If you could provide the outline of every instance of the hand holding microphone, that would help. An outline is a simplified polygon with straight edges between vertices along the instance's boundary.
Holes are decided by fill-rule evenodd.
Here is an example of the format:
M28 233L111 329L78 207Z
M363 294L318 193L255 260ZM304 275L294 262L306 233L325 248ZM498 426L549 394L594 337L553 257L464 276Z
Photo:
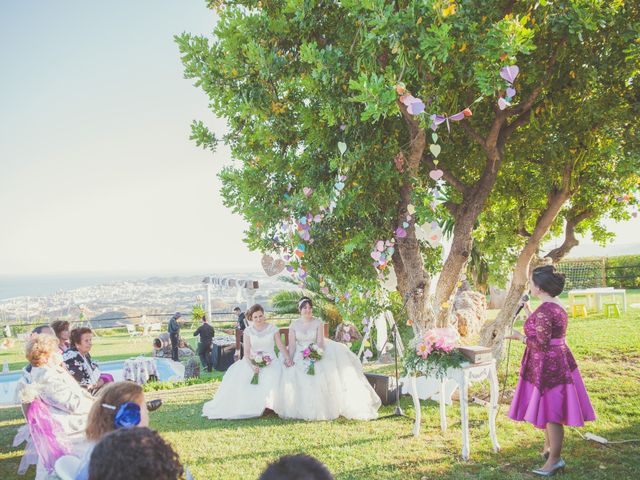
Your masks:
M528 304L529 298L529 294L524 294L526 295L523 295L517 309L515 313L514 318L518 316L522 309L526 307L527 313L530 313L530 309Z

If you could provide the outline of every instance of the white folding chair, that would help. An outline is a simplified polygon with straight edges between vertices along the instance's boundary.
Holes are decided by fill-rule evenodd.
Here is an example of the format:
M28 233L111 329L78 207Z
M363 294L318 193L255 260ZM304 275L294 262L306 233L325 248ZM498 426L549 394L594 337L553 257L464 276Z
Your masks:
M55 471L57 476L62 480L75 480L77 474L80 469L81 465L81 459L75 456L71 455L64 455L59 458L55 463Z

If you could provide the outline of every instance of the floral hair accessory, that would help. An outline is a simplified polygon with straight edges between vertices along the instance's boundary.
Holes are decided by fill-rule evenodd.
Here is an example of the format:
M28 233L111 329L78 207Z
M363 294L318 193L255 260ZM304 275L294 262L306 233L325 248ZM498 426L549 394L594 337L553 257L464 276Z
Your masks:
M114 422L115 428L128 428L137 426L141 420L140 406L133 402L125 402L117 407L109 404L103 403L100 405L103 407L111 410L115 410Z

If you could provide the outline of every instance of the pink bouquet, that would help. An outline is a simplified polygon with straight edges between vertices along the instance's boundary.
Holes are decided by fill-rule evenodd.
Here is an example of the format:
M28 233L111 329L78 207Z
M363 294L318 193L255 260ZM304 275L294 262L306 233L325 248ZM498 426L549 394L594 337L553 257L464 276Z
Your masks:
M307 375L315 375L315 362L321 359L323 355L324 351L316 343L311 343L308 347L304 349L302 353L303 359L309 361L309 365L306 371Z
M251 363L259 368L267 367L272 362L272 358L267 354L263 352L259 351L254 354L251 358ZM254 374L251 380L250 384L258 384L259 380L259 372Z
M449 328L436 328L425 331L416 344L416 352L421 358L426 359L432 352L437 351L448 353L452 351L457 345L457 335L455 331Z

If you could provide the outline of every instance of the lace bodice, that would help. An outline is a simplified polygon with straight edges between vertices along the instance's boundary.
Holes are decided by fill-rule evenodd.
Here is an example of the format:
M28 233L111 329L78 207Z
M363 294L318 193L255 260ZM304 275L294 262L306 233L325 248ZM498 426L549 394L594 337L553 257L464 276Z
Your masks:
M292 323L290 327L295 332L297 349L304 349L310 344L316 342L317 338L317 332L318 328L321 324L321 320L315 319L308 323L300 319L299 319Z
M578 367L571 352L563 340L566 334L567 322L567 315L563 308L555 303L545 302L538 307L527 319L524 325L527 347L524 354L521 372L522 377L537 387L542 393L558 385L572 383L572 372Z
M267 353L269 353L275 357L274 352L275 348L274 347L275 343L274 336L278 329L275 325L269 324L264 330L260 331L256 329L253 325L245 329L244 335L250 337L252 354L261 351Z

